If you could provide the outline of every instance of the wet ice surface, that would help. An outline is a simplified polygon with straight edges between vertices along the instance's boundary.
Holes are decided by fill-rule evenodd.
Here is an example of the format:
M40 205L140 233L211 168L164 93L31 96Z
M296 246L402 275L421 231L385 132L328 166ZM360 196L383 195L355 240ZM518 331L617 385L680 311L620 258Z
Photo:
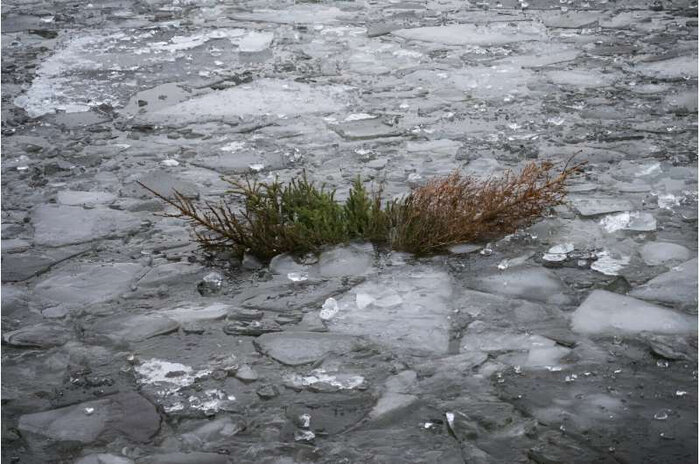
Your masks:
M697 9L691 2L571 1L298 3L252 0L238 3L149 1L79 4L15 1L3 3L2 222L3 458L11 462L121 463L342 462L488 463L693 462L697 460ZM525 231L496 242L459 244L442 257L416 259L408 254L379 252L366 243L329 248L317 258L280 255L267 268L248 256L241 265L210 261L191 244L183 222L153 214L164 210L137 181L169 196L173 188L190 197L213 201L229 187L219 176L250 174L255 180L287 179L302 172L339 189L341 199L357 174L383 183L389 197L456 169L484 178L536 159L566 160L588 160L585 176L571 182L569 203Z

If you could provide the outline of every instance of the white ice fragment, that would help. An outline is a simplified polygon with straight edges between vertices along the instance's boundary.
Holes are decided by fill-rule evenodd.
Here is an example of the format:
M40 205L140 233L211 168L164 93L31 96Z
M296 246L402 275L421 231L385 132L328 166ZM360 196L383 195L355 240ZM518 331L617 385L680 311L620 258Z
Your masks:
M566 260L567 259L567 255L565 254L561 254L545 253L542 257L543 260L548 262L555 263L562 262Z
M618 258L611 256L609 252L604 250L596 254L598 259L590 265L591 269L599 272L605 275L614 276L618 275L621 270L630 263L630 257L622 256Z
M665 209L671 210L675 207L680 205L681 198L670 193L668 194L657 194L657 202L659 207Z
M266 50L270 45L274 37L274 34L270 32L263 32L251 31L244 37L238 41L239 51L244 52L258 52Z
M356 295L356 304L359 309L365 309L366 307L374 302L374 298L370 295L366 293L359 293L359 291Z
M636 177L641 177L653 174L659 172L661 172L661 166L659 162L658 162L651 164L642 166L642 168L636 173L635 174Z
M288 273L287 274L287 278L293 282L297 282L304 281L308 280L308 274L304 272L290 272Z
M644 212L624 212L616 214L608 215L601 219L600 224L609 234L620 230L628 230L642 232L647 232L656 230L656 220L650 213Z
M245 142L239 142L235 141L230 143L219 148L221 151L228 152L235 152L240 150L245 146Z
M454 420L455 416L454 413L450 412L446 412L445 414L447 422L448 425L450 429L454 431Z
M423 178L420 174L416 173L412 173L408 175L407 182L411 183L415 183L420 182Z
M319 317L324 321L327 321L333 318L339 311L339 306L337 302L334 298L330 297L325 302L322 307Z
M87 415L92 415L94 413L95 409L91 407L85 407L84 409L84 413Z
M150 359L135 368L135 371L142 376L142 382L145 383L170 382L168 383L178 382L177 378L185 378L190 377L193 369L189 366L183 364L155 359Z
M259 172L263 170L265 166L263 163L257 163L249 165L249 167L252 171Z
M563 244L559 244L552 247L548 250L548 253L553 254L566 254L572 252L574 249L574 245L571 243L565 243Z
M311 441L315 439L315 435L313 431L309 430L298 430L296 431L295 432L294 437L296 441Z
M300 427L305 428L309 428L310 426L311 415L307 413L306 413L299 415L299 421Z
M493 250L490 243L488 243L480 252L480 254L486 256L490 256L493 252Z
M353 121L364 120L369 119L373 119L377 118L377 116L366 113L354 113L347 116L344 121L348 122Z
M196 379L210 375L211 371L206 370L194 371L192 367L183 364L166 361L153 358L142 363L134 368L138 376L138 383L148 385L156 385L163 388L160 393L164 395L169 395L178 391L182 388L193 384Z
M163 408L164 412L169 413L180 411L184 410L184 404L180 403L181 402L177 402L169 405L164 405Z
M161 161L161 165L162 164L169 167L174 167L179 165L179 163L177 160L173 159L168 159Z

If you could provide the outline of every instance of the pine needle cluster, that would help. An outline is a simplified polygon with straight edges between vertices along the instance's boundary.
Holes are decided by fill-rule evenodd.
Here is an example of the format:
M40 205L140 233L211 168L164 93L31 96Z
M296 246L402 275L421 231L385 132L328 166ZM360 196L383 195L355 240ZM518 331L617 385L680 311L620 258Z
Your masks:
M197 203L178 192L169 197L141 184L145 189L175 208L176 212L165 215L187 219L192 225L195 239L206 248L225 248L240 256L247 252L265 261L281 253L303 254L319 252L323 247L355 240L368 241L421 255L439 252L456 243L487 241L512 233L535 222L552 208L565 202L567 180L582 171L582 164L565 166L555 173L553 162L529 163L519 174L509 171L500 177L480 179L455 172L445 177L435 178L401 198L384 201L381 188L369 191L360 178L356 178L344 203L335 200L335 190L308 180L306 174L285 184L277 180L267 183L226 179L232 187L228 194L240 200L238 208L228 195L216 203L210 202Z

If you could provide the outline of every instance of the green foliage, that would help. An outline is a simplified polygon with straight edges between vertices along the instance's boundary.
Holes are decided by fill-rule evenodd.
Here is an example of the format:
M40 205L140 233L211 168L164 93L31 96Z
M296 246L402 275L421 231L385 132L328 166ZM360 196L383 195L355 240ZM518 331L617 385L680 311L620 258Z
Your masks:
M425 186L416 189L402 199L384 202L381 188L371 192L366 189L360 177L355 178L345 203L339 204L335 198L336 190L317 186L304 175L285 184L276 180L270 183L228 180L232 187L228 193L242 200L242 207L236 212L225 198L217 204L209 203L199 206L177 192L169 199L144 185L141 185L179 211L168 216L186 218L193 226L196 240L205 247L214 248L228 247L239 257L248 252L263 260L268 260L278 254L286 252L296 254L317 253L325 246L358 240L384 244L396 249L422 254L437 252L454 243L487 240L513 232L539 218L551 207L562 203L566 193L565 183L568 178L581 171L581 165L566 167L555 177L549 176L553 164L545 162L526 166L517 176L510 172L498 179L480 180L454 173L449 176L430 180Z

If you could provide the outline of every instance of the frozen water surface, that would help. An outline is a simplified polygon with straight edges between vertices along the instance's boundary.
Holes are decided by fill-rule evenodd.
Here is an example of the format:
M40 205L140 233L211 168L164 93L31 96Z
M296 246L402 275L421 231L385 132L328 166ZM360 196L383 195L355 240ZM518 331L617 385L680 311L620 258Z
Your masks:
M309 2L155 0L82 3L12 0L2 3L2 221L3 461L96 464L317 462L506 463L677 462L697 462L697 4L687 1L437 1ZM246 252L243 260L198 249L187 226L138 182L169 198L177 192L196 201L217 202L231 187L221 176L254 182L286 181L303 173L343 199L358 174L391 199L455 169L481 180L541 161L586 163L584 175L571 181L566 202L526 229L482 243L461 243L436 256L414 256L363 243L340 244L310 255L279 254L267 265Z

